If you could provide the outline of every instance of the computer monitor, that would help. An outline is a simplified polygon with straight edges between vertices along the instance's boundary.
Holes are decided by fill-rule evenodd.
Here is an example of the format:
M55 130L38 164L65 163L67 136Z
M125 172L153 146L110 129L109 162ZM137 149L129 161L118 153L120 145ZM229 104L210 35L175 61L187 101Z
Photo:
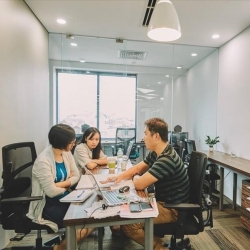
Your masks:
M180 142L184 142L182 143L184 144L185 139L188 139L188 132L169 132L169 140L170 144L174 146L175 147L180 146Z

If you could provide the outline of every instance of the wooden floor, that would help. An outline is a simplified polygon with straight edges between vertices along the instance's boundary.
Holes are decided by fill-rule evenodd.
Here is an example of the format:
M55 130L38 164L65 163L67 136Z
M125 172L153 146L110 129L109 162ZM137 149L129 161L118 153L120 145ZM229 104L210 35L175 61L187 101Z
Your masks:
M215 203L213 206L213 216L214 228L206 227L204 231L198 235L188 237L191 239L192 250L239 250L250 249L250 232L243 228L240 223L240 211L231 209L231 205L225 204L224 211L219 211L218 207ZM145 249L133 241L129 239L125 239L123 243L121 243L120 238L112 236L111 232L109 227L105 227L105 231L103 239L103 250L117 250L121 249L128 250L140 250ZM97 231L95 231L79 245L78 250L98 250ZM11 242L8 247L14 246L29 245L34 244L36 235L37 234L33 233L26 236L22 241L18 242ZM49 238L53 235L49 235L45 232L43 232L43 236L44 240ZM164 241L170 241L168 236L164 238Z

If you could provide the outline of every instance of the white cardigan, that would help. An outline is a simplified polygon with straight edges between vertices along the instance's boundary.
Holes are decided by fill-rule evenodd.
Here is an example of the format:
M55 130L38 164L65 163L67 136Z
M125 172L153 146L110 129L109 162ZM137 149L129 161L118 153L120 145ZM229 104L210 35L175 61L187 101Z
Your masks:
M29 207L29 211L27 215L33 222L40 224L46 225L52 228L56 232L58 229L57 224L42 218L42 212L46 202L45 196L54 197L62 194L65 192L65 188L56 187L54 180L55 180L56 176L56 169L54 155L52 148L52 146L47 147L37 158L34 164L32 171L32 196L42 196L44 199L37 201L32 201ZM71 183L71 186L75 184L79 181L80 176L78 168L76 166L73 156L70 152L63 151L62 155L65 166L67 173L68 177L71 171L74 174L68 179Z

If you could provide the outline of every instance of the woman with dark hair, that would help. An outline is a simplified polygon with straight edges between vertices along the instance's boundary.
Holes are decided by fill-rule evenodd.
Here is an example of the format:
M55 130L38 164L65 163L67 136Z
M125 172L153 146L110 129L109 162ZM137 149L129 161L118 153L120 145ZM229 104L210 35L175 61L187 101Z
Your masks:
M27 215L33 222L46 225L56 232L58 229L63 227L63 219L69 207L70 203L61 203L60 199L70 193L70 187L76 184L80 178L80 174L70 150L71 150L75 143L75 132L73 128L65 124L57 124L50 129L48 136L49 142L52 145L47 148L37 157L32 170L32 196L42 196L44 199L37 201L32 201L30 204L29 211ZM77 230L77 240L78 242L90 234L94 229L83 229L81 230ZM64 239L61 244L54 246L54 250L62 250L66 248L66 242Z
M90 127L84 132L82 140L80 144L76 146L74 153L75 162L79 169L84 169L85 166L89 169L93 169L100 165L106 165L107 163L107 156L103 153L101 145L101 136L100 132L97 128L93 127ZM85 172L84 170L81 171Z

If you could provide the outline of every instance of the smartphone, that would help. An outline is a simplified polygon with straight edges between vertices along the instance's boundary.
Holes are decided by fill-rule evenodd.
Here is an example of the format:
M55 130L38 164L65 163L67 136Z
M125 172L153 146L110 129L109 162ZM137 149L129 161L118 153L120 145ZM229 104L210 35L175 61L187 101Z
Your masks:
M130 212L141 212L142 210L140 203L133 203L133 202L129 204Z
M141 202L140 204L143 211L148 211L153 210L153 208L151 204L152 203L145 202Z

